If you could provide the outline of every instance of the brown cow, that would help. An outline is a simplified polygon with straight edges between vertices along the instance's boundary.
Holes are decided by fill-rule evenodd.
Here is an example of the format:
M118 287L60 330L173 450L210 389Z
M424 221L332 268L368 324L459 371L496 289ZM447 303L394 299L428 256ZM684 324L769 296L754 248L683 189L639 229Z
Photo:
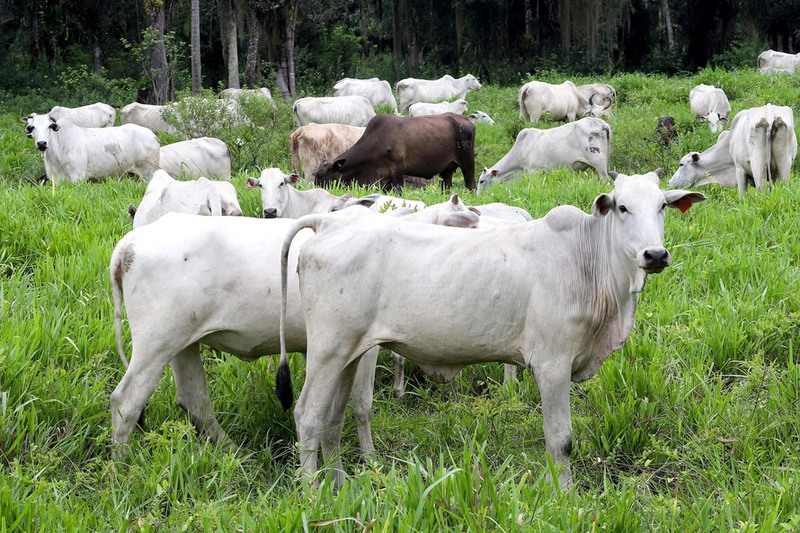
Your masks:
M446 114L406 118L385 114L377 115L367 125L364 135L349 149L332 161L322 161L315 174L315 182L321 186L336 180L347 183L355 181L361 185L369 185L381 181L385 189L401 190L404 182L404 174L428 178L437 174L441 176L443 189L449 190L452 184L452 175L456 168L461 168L468 189L476 189L474 174L474 150L475 126L462 116L451 113Z
M365 128L341 124L317 124L313 123L297 128L290 136L289 144L293 170L298 173L302 172L304 179L310 182L314 182L314 173L322 161L331 159L344 152L354 145L364 132Z

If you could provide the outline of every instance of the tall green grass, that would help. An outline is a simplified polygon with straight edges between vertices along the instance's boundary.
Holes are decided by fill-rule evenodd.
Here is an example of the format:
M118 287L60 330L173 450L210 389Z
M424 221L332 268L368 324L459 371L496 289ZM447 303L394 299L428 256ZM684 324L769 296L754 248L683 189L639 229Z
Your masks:
M800 526L800 440L798 347L800 343L800 182L797 175L767 195L751 192L740 202L735 190L707 187L708 200L685 213L668 213L665 240L673 255L673 266L648 279L629 343L606 361L596 377L572 388L575 490L563 493L548 483L539 397L532 375L511 386L501 385L501 365L470 366L452 384L433 385L409 365L408 393L401 401L391 398L391 360L382 357L376 376L374 430L376 461L363 464L357 456L355 426L348 417L343 442L348 481L336 494L324 480L318 490L304 485L298 476L293 417L280 409L273 392L275 357L249 363L207 350L204 355L210 390L220 421L239 448L225 452L202 441L175 402L169 370L148 404L146 431L133 435L127 459L111 460L108 397L124 373L114 349L113 314L106 268L114 245L130 228L125 207L140 200L146 184L128 179L50 187L31 184L44 170L13 109L0 116L0 369L0 531L230 531L465 531L709 531L796 531ZM684 153L709 146L716 136L688 114L688 92L695 83L715 83L727 89L734 111L769 102L798 107L798 77L762 78L753 71L705 70L690 79L626 74L609 78L620 96L613 115L612 169L629 174L661 167L669 177ZM587 211L596 195L612 188L591 173L562 169L495 186L480 197L464 189L459 177L454 180L468 204L502 201L522 206L540 217L556 204L574 204ZM511 146L520 127L515 88L488 87L469 95L470 108L486 110L498 122L494 127L478 124L477 167L493 165ZM659 116L674 115L681 134L674 145L662 150L648 140ZM260 199L244 187L244 171L234 178L246 216L258 216ZM406 196L434 203L446 198L436 187L406 191ZM302 386L303 364L295 358L295 390ZM265 168L287 160L283 153L262 162Z

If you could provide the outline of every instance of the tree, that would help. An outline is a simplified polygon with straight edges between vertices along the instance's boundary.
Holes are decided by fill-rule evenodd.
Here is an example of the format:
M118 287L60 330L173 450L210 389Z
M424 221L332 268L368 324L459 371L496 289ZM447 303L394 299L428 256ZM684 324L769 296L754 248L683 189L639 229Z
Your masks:
M192 75L191 89L193 94L200 94L202 84L201 67L200 34L200 13L199 0L191 0L191 77Z
M238 58L238 40L236 16L237 18L236 5L234 0L218 0L220 27L222 39L223 53L227 66L227 87L240 89Z
M160 0L146 0L145 7L150 18L150 28L155 39L150 60L150 71L152 75L152 86L146 99L146 103L163 104L172 99L174 93L169 65L167 58L165 39L165 15L164 2Z

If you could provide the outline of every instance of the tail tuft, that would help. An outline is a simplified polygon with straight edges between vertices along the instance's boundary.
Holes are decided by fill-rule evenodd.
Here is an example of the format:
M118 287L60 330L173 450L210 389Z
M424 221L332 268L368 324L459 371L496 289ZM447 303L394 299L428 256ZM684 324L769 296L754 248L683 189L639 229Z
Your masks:
M282 360L276 375L276 394L284 410L288 410L292 405L294 400L291 379L291 372L287 361Z

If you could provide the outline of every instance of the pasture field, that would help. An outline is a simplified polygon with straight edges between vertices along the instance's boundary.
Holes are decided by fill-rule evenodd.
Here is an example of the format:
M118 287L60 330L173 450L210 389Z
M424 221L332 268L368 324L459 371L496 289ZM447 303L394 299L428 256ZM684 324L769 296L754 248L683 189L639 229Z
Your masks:
M281 410L273 389L278 357L265 357L251 364L206 349L204 358L210 391L220 422L240 448L226 452L203 441L176 403L169 369L147 406L147 431L133 433L127 458L112 460L109 396L124 373L114 347L113 312L107 269L112 248L130 228L125 208L141 199L146 184L128 179L52 187L31 184L44 170L17 117L32 110L4 108L0 117L0 425L0 531L711 531L799 531L800 527L800 181L796 168L790 181L761 196L752 189L742 202L734 189L703 187L709 199L683 214L670 210L666 220L666 246L673 254L673 266L650 278L640 300L636 325L625 347L610 357L592 380L572 386L574 489L565 493L548 484L539 396L531 374L511 386L502 385L502 364L468 367L450 384L432 384L409 364L407 396L393 400L391 359L384 353L377 369L373 426L377 459L367 464L358 459L353 417L346 418L343 440L347 482L338 494L324 481L318 489L305 485L298 475L293 416ZM735 111L769 102L800 108L800 77L763 78L751 69L738 71L705 70L689 78L626 74L604 78L619 92L612 123L612 169L629 175L663 167L663 187L684 153L712 145L716 135L688 114L688 92L697 82L723 86ZM464 189L459 171L453 182L468 204L501 201L525 207L537 218L558 204L573 204L588 212L595 196L612 188L591 173L562 169L495 186L480 197ZM523 122L518 117L515 88L488 87L467 96L471 110L482 109L495 118L496 126L477 125L477 171L496 162L510 147ZM679 139L666 150L649 141L659 116L675 116ZM233 177L246 216L257 216L261 208L256 192L244 189L244 180L258 171L247 167ZM408 197L434 203L446 199L437 187L405 191ZM288 166L288 151L273 150L261 166ZM303 384L303 358L292 357L295 394ZM543 81L562 81L554 72Z

